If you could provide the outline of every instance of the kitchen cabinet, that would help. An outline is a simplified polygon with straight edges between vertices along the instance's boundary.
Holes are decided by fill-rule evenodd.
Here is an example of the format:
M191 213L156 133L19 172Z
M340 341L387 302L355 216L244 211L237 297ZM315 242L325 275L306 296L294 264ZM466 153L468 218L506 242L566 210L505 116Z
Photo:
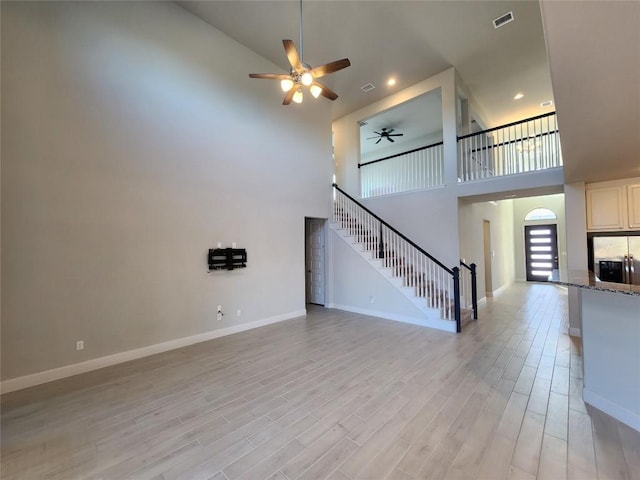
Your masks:
M628 218L629 224L630 229L640 229L640 184L635 184L633 185L628 185L627 188Z
M585 190L587 215L587 231L604 231L635 230L640 229L640 183L624 183L618 181L614 182L605 182L587 185Z

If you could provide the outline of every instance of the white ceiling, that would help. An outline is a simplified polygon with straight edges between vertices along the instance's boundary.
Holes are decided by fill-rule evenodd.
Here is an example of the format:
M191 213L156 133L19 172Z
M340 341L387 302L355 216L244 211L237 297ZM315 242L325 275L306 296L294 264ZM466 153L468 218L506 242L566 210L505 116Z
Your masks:
M454 66L485 112L488 123L499 124L542 113L539 104L552 98L539 5L537 1L403 1L303 0L304 61L315 66L346 57L350 59L352 66L322 80L340 96L332 105L333 119L338 118ZM292 39L299 46L299 3L295 1L233 1L178 1L179 4L218 29L279 66L281 73L289 70L281 39ZM512 10L516 20L497 30L493 28L492 20ZM366 94L359 88L370 81L377 88ZM395 87L387 87L386 82L391 75L397 79ZM523 91L525 98L514 102L513 95ZM275 95L274 102L280 102L279 96Z
M640 175L640 2L543 0L542 13L538 0L496 1L418 1L304 0L304 60L313 66L348 57L353 65L322 80L340 96L332 105L332 114L335 119L454 66L478 103L489 126L498 125L549 111L540 107L541 102L553 99L557 104L567 181L592 181ZM299 46L299 5L297 1L223 1L188 1L177 3L236 40L279 66L281 73L289 71L281 40L289 37ZM497 30L492 25L492 19L513 10L515 21ZM359 87L370 82L377 86L372 92L364 93ZM278 85L274 81L274 102L281 102ZM395 87L386 87L386 80L393 75L397 80ZM512 99L518 91L525 95L521 101Z

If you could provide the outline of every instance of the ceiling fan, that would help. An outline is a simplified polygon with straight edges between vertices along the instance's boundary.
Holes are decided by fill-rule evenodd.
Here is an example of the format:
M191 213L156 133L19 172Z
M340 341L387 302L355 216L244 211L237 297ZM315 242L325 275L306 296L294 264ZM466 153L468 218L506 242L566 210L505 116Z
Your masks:
M321 95L333 101L339 98L337 94L324 85L317 81L317 79L350 66L350 61L346 58L313 68L303 61L302 7L302 0L300 0L300 52L299 54L293 41L287 39L283 40L284 49L291 68L289 74L273 74L269 73L255 74L248 74L252 78L281 80L281 88L285 93L283 105L289 105L292 100L296 103L302 103L303 99L303 86L309 88L311 94L316 98Z
M373 131L377 136L367 138L367 140L374 139L378 139L375 144L381 143L380 142L384 137L390 142L395 142L392 137L396 137L405 135L402 133L398 133L392 134L396 130L393 128L387 129L386 127L381 129L381 132Z

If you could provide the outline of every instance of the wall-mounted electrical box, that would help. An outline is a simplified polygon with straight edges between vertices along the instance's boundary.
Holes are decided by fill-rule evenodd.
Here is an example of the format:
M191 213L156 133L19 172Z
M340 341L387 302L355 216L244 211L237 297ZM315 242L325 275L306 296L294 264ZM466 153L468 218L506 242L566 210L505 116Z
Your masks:
M217 248L215 249L209 249L208 258L208 262L209 270L232 270L238 268L246 268L247 256L246 249L228 248Z

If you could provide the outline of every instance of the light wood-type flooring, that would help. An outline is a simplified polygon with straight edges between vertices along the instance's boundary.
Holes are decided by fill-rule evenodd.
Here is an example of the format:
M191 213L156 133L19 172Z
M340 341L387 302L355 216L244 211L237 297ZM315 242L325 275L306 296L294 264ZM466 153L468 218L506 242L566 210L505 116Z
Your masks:
M2 479L150 479L277 480L310 479L512 479L640 479L640 434L583 403L580 341L567 336L566 291L554 285L518 283L480 307L480 318L458 335L330 309L310 308L307 316L2 396Z

